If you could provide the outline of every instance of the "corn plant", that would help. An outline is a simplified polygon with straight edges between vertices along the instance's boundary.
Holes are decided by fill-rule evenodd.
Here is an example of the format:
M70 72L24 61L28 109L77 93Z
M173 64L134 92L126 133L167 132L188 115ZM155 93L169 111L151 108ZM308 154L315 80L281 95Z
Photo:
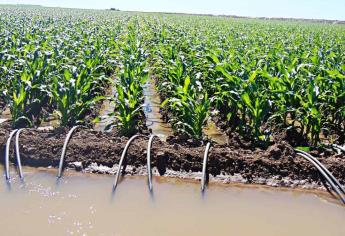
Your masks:
M17 66L21 71L17 74L8 77L8 81L4 86L5 88L4 93L6 102L9 106L11 112L13 123L13 127L31 127L40 123L42 107L47 101L49 92L47 89L47 75L49 72L50 67L48 64L48 56L44 55L40 55L40 51L36 50L33 55L32 60L28 60Z
M99 95L97 97L97 90L100 85L106 78L100 76L96 81L94 78L87 74L86 69L79 72L75 71L73 72L66 68L64 72L63 76L57 76L53 78L52 82L52 87L51 91L53 99L57 103L56 111L60 119L62 126L71 126L82 123L82 119L88 111L94 107L98 101L99 101L105 98Z
M134 23L128 25L128 33L124 37L127 39L120 46L122 65L123 67L119 73L119 78L115 81L117 93L115 99L116 109L113 114L116 118L114 125L120 129L122 135L130 136L137 132L138 128L141 124L142 107L143 99L143 86L146 82L149 76L149 74L146 68L146 61L148 56L142 46L140 35L137 35L138 33Z
M191 84L191 80L189 76L187 76L184 81L184 85L177 87L173 97L166 99L162 104L162 106L169 105L170 110L174 111L174 116L170 120L173 126L174 130L178 133L185 134L192 138L197 140L201 140L204 138L203 133L203 129L205 126L207 119L209 115L210 101L208 97L207 93L203 93L202 89L195 86Z
M54 13L55 19L48 14L35 9L26 12L13 8L7 8L1 16L3 21L7 25L0 38L1 43L0 50L0 89L6 103L10 107L14 127L23 127L39 126L42 119L52 113L58 114L63 126L69 126L83 122L86 115L90 113L94 106L101 98L105 88L109 83L108 76L113 72L111 68L114 64L111 59L115 45L113 35L119 32L120 23L109 31L110 22L103 21L102 25L98 21L94 22L84 17L83 13L75 17L75 12L64 12Z

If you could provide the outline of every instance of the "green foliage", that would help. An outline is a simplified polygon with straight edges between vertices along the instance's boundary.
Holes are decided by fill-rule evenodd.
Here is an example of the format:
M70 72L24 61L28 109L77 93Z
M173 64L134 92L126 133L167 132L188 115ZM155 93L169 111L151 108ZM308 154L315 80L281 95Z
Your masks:
M65 68L63 76L57 76L52 79L51 94L52 92L53 101L57 103L56 109L59 117L61 121L61 126L72 126L82 122L82 119L85 115L96 103L105 98L102 96L97 96L97 90L101 83L105 81L106 79L102 77L97 78L101 81L95 80L93 76L87 75L86 69L79 72L75 71L74 73Z
M294 129L312 145L318 145L322 136L330 135L338 138L339 143L344 141L345 117L344 78L345 74L344 57L345 46L344 27L335 25L304 24L291 22L248 20L235 20L203 18L195 21L188 17L181 19L172 17L155 27L157 48L156 53L159 59L155 61L156 74L159 78L159 90L164 97L175 98L179 87L183 85L184 78L188 76L192 78L197 77L205 93L212 97L210 106L212 110L218 110L221 118L228 120L228 127L261 146L269 143L275 133L290 129ZM174 116L178 117L175 106L167 108Z
M175 112L174 117L170 121L172 124L174 129L179 133L186 134L191 137L198 140L203 140L203 129L209 115L210 101L208 97L207 93L203 93L202 90L191 84L191 80L189 76L187 76L184 81L184 85L176 88L174 96L165 100L162 104L162 106L169 105L170 109Z
M89 21L81 14L76 16L75 12L42 10L34 8L23 11L17 8L0 9L0 88L2 96L11 111L13 127L26 127L39 126L43 118L51 113L55 113L59 115L61 126L72 126L78 123L83 123L86 114L90 113L97 101L101 99L101 95L105 87L109 84L108 75L113 71L111 58L116 45L113 40L116 30L108 31L109 25ZM51 19L51 15L56 16Z
M27 9L9 7L0 9L0 104L3 99L11 111L14 127L26 127L39 126L43 118L52 113L58 113L62 125L70 126L85 122L85 118L95 107L96 102L103 99L105 88L115 85L116 95L112 99L116 106L112 115L116 117L114 124L127 137L137 132L142 120L143 88L150 74L157 80L157 89L165 101L163 105L169 115L169 119L176 133L183 133L197 139L204 139L202 131L210 114L218 113L227 123L223 128L229 128L257 145L266 146L275 134L293 130L311 145L318 146L324 137L342 144L345 139L345 30L343 25L237 19L172 15L62 9L33 8ZM110 76L115 80L110 82Z
M143 87L149 76L146 66L148 56L142 46L141 37L135 26L135 22L133 22L128 25L128 33L124 37L125 39L120 46L121 53L122 69L119 73L119 77L115 82L117 95L115 99L116 109L113 115L115 115L116 119L114 125L120 129L122 135L130 136L136 133L141 120L143 97Z

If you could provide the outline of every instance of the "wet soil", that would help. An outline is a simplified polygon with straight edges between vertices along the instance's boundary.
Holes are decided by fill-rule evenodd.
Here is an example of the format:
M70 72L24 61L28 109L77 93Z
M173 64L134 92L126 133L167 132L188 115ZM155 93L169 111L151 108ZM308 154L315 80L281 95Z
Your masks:
M161 140L166 140L168 136L172 136L173 132L171 125L163 120L160 111L160 107L162 102L158 93L156 89L156 86L154 78L150 78L147 82L143 88L145 100L144 111L146 118L146 125L152 134L159 136Z
M294 129L284 129L277 126L272 127L272 143L279 141L284 141L288 143L294 147L309 147L312 149L318 149L314 145L307 140L305 136L301 134L299 128L297 127ZM249 148L257 146L257 145L249 140L242 137L240 135L230 128L231 126L227 120L225 116L226 112L221 112L217 115L212 117L212 120L218 128L224 132L229 138L231 144L231 139L235 139L243 148ZM324 132L320 134L320 142L324 144L328 144L333 143L340 145L344 144L345 140L344 129L339 130L335 130L330 128L327 134ZM321 151L313 150L316 151L320 154L325 150L319 150ZM269 126L268 124L264 124L262 127Z
M257 179L277 179L304 180L321 184L318 172L311 164L296 156L291 146L285 142L281 141L271 146L266 150L256 149L252 150L239 147L233 144L223 145L215 145L210 149L208 168L209 173L214 176L240 175L249 183L258 183ZM112 168L117 163L128 140L126 137L120 137L114 132L105 133L89 130L78 130L70 141L66 157L65 164L76 162L81 162L80 170L94 163ZM166 142L155 140L152 147L152 165L157 168L160 175L164 175L169 170L192 173L201 171L204 146L189 140L183 140L176 138L171 138ZM64 140L68 129L56 129L52 131L25 130L21 133L20 144L22 163L29 166L57 166L59 161ZM133 173L136 174L136 168L146 166L147 138L138 138L129 148L126 164L134 167ZM344 185L345 181L345 160L344 156L328 153L329 156L317 157ZM11 129L8 123L2 123L0 127L0 158L3 163L5 145ZM15 163L13 155L11 160Z
M97 131L105 131L108 127L109 125L113 124L115 120L115 116L109 116L109 114L113 113L115 109L115 103L111 101L110 97L114 97L116 96L116 92L114 87L108 87L105 92L104 96L108 97L104 101L100 102L97 104L97 108L99 109L97 113L100 120L99 122L95 123L93 128Z
M55 108L50 105L47 100L42 107L41 114L41 118L39 122L34 125L39 126L50 126L56 128L60 126L59 118L55 115L53 115ZM93 121L94 119L103 114L101 114L103 104L108 102L108 99L103 99L105 100L97 101L92 108L87 110L84 115L83 119L83 125L92 128L97 128ZM8 106L6 107L5 102L0 95L0 119L6 119L10 120L12 118L10 110ZM104 90L96 91L100 94L97 95L106 96L113 94L106 94L111 89L110 85L104 85ZM27 127L27 124L23 124L22 128L23 127ZM102 126L101 130L104 130Z
M2 97L0 95L0 115L4 109L5 105L6 105Z

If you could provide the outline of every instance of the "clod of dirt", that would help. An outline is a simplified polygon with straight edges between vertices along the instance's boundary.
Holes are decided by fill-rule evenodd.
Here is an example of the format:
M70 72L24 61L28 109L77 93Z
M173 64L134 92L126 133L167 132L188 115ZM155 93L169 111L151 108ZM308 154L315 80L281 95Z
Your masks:
M294 149L286 142L282 141L283 142L277 143L269 147L267 151L268 155L267 154L268 158L272 158L276 160L277 160L283 157L291 157L295 155Z
M160 152L157 153L157 168L160 175L162 176L166 173L167 165L169 157L167 156L165 152L160 151Z

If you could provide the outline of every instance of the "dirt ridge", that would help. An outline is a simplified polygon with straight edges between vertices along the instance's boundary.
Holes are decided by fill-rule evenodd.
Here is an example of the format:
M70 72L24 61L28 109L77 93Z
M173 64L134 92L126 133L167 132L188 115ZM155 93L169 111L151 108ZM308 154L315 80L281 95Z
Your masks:
M249 183L253 183L255 179L268 179L272 178L279 179L288 178L292 180L305 180L321 184L320 177L317 171L311 164L296 156L292 147L284 141L275 144L266 150L257 149L253 150L245 149L228 145L214 145L211 149L209 155L208 170L211 175L216 176L220 175L225 176L239 174ZM80 162L84 168L94 163L108 167L112 167L118 163L123 150L129 138L118 136L114 133L99 132L91 130L78 130L73 136L69 144L65 161L66 167L69 163ZM41 131L29 129L22 131L20 138L20 148L23 165L38 167L57 166L59 161L63 144L68 129L57 129L53 131ZM188 143L182 143L164 142L155 140L152 147L152 166L157 168L160 175L164 175L167 170L192 173L202 171L202 160L205 147ZM138 138L129 148L126 164L138 168L146 166L147 138ZM345 182L345 158L340 155L334 155L326 158L318 158L334 175L343 185ZM4 152L7 138L10 132L10 128L0 124L0 154L1 162L4 162ZM13 152L10 161L15 162Z

